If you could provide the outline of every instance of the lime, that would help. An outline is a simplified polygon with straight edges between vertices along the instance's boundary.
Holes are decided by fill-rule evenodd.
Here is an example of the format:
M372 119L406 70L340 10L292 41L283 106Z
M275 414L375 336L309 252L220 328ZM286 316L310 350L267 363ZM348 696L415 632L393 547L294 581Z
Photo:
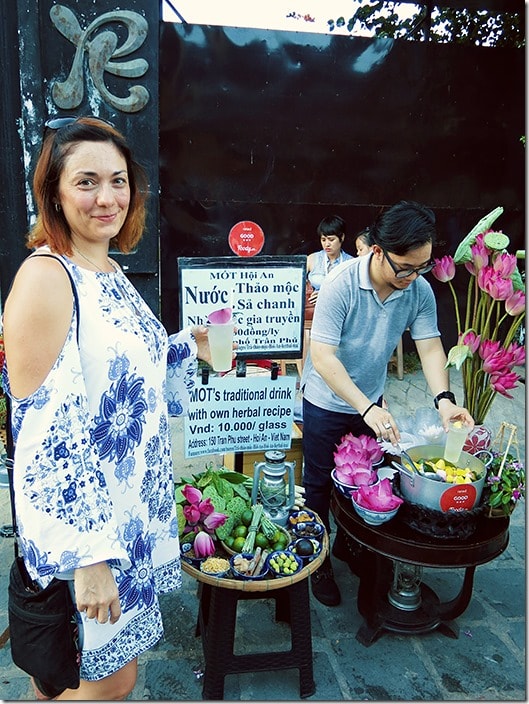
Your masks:
M248 530L247 526L243 525L239 525L233 530L232 534L235 538L239 537L243 537L244 538L247 536Z
M243 548L245 541L245 537L241 536L240 536L236 538L235 538L231 547L231 549L235 551L236 552L241 552Z
M250 525L253 518L253 512L251 509L247 509L242 513L241 518L241 520L242 524L248 527Z
M231 549L233 545L235 539L233 536L229 535L229 537L228 535L224 541L224 542L227 546L227 547Z
M264 549L268 548L269 544L269 542L265 535L262 533L257 533L255 537L255 546Z
M280 550L284 550L285 546L285 544L280 542L277 542L273 544L272 549L274 551Z

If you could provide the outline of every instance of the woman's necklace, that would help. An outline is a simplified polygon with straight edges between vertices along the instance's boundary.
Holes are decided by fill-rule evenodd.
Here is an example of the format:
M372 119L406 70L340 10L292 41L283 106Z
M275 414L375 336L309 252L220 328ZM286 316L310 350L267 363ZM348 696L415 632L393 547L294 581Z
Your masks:
M99 271L103 273L109 273L104 270L97 264L95 263L87 257L84 253L79 250L77 246L73 243L72 242L72 247L74 250L76 252L85 260ZM108 257L107 260L108 262Z

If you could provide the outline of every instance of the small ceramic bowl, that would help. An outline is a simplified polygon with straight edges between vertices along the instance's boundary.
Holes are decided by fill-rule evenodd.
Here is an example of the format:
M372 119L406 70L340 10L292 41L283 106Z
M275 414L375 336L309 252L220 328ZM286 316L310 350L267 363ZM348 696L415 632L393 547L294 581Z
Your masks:
M203 560L200 567L200 571L203 573L213 577L225 577L229 574L230 568L230 564L228 559L211 556Z
M324 533L324 527L322 523L311 521L306 522L300 522L293 526L292 531L296 537L301 538L299 537L315 538L320 542L322 538Z
M317 539L313 538L298 538L289 545L287 549L295 554L301 560L304 565L309 563L316 557L321 553L322 548L322 544ZM307 540L311 542L313 547L313 552L308 555L301 554L298 552L298 548L300 541L306 542Z
M346 484L337 479L336 474L336 469L333 469L331 474L334 484L340 493L347 498L351 498L351 491L356 490L359 488L357 485L352 485ZM370 485L372 486L377 485L379 481L378 476L376 480Z
M397 513L400 507L387 511L376 511L368 509L356 503L354 499L351 498L353 506L356 512L367 524L377 526L382 524L392 519Z
M201 564L205 558L199 558L195 556L193 549L193 545L189 543L185 543L181 545L181 558L196 569L200 569Z
M234 563L238 560L235 559L241 557L250 561L251 561L254 556L253 554L245 553L236 553L231 556L229 561L232 574L236 579L240 579L246 581L256 581L265 579L269 573L267 561L258 575L249 575L239 572Z
M282 577L291 576L303 568L303 562L299 557L288 549L272 552L267 559L268 568L273 575L280 578Z
M297 524L303 522L316 522L316 515L311 511L307 509L302 509L290 513L288 520L289 525L290 529L294 529Z

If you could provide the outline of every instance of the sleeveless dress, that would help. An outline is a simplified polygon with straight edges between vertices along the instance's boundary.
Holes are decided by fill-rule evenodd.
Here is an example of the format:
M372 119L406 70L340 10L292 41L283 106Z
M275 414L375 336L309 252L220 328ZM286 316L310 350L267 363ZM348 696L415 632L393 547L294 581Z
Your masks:
M169 337L161 324L120 269L113 273L93 272L76 266L65 257L58 257L71 274L78 297L67 338L55 364L40 387L26 399L12 399L12 421L15 446L14 482L21 549L29 574L44 587L54 578L73 579L73 569L107 560L117 582L122 613L116 624L101 624L79 613L83 634L81 678L92 681L108 676L157 642L164 635L157 595L181 587L181 571L168 416L185 413L196 372L196 342L188 330ZM4 367L4 381L8 390L8 370Z

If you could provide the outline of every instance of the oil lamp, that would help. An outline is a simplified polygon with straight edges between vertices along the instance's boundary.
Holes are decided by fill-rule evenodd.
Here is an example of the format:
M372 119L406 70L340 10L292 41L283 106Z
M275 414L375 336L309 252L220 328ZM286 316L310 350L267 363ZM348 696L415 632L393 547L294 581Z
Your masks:
M286 525L289 514L295 503L295 476L294 471L296 463L285 461L286 455L285 451L269 450L264 454L265 462L254 462L254 473L252 491L252 504L261 503L265 514L273 522L282 526Z

